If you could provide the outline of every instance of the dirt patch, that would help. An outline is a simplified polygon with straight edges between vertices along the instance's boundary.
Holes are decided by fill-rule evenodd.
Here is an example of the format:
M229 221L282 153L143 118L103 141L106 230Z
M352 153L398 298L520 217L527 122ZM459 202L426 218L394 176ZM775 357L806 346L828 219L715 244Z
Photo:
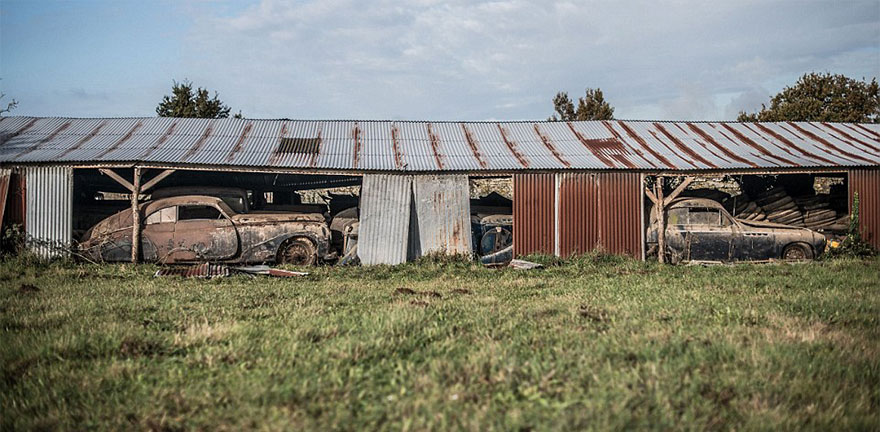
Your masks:
M164 355L167 351L163 345L154 341L131 338L126 338L120 343L119 354L123 357L127 358L142 357L151 357L159 355Z
M595 323L605 323L609 322L611 318L609 312L603 309L594 307L589 305L581 305L578 309L578 315L591 321Z
M411 305L421 307L425 307L429 306L429 303L425 301L421 300L414 300L410 301L410 303Z
M427 291L417 291L406 287L402 287L395 290L394 294L399 295L413 295L424 296L434 298L442 298L442 296L439 292L431 290Z
M470 290L462 288L456 288L451 291L451 293L455 294L466 295L472 294L472 292Z
M22 294L26 294L35 293L40 291L42 290L38 287L32 284L24 283L19 286L18 292Z

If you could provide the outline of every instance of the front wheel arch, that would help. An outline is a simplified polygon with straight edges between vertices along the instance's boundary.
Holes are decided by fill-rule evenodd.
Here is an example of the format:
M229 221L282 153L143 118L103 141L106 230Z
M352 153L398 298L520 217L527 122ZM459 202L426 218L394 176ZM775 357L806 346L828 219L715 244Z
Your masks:
M294 235L283 241L279 246L276 252L275 264L289 264L309 266L317 264L319 252L318 244L308 236L300 235Z
M785 260L812 260L815 256L815 252L809 244L802 242L794 242L785 246L782 251L781 258Z

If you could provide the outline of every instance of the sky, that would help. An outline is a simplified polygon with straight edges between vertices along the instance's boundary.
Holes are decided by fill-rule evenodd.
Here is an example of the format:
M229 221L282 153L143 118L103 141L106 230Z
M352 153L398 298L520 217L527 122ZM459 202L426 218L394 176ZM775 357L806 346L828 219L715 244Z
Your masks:
M89 117L155 116L155 107L177 79L218 92L221 100L248 118L435 120L543 120L553 113L552 98L560 90L579 98L587 87L601 88L620 119L663 120L734 120L738 112L758 110L772 96L809 71L839 73L856 79L880 77L880 0L821 0L532 1L382 0L222 1L200 0L158 1L22 1L0 0L0 90L20 103L10 115Z

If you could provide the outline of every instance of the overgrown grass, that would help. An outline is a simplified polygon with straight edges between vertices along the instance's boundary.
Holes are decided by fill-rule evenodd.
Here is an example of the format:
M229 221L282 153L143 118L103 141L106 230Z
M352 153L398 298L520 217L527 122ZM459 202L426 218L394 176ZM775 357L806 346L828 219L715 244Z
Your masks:
M549 267L535 271L489 270L464 261L427 259L417 265L365 268L317 268L305 279L283 279L236 277L214 280L154 279L154 266L51 264L13 260L0 263L0 429L196 429L219 430L262 429L601 429L879 429L880 417L880 260L843 260L806 264L670 267L598 255L563 262L539 257Z

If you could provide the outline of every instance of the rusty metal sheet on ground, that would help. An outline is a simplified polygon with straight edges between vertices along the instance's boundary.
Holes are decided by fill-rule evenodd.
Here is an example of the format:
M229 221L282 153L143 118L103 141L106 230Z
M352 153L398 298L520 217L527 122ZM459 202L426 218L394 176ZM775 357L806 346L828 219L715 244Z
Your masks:
M464 175L422 175L413 177L413 196L414 222L411 226L410 241L410 255L414 258L431 253L462 254L470 254L472 250L472 242L470 224L470 205L468 176Z
M358 255L363 265L387 264L394 265L406 262L412 199L412 177L403 175L371 175L363 175L361 199Z

